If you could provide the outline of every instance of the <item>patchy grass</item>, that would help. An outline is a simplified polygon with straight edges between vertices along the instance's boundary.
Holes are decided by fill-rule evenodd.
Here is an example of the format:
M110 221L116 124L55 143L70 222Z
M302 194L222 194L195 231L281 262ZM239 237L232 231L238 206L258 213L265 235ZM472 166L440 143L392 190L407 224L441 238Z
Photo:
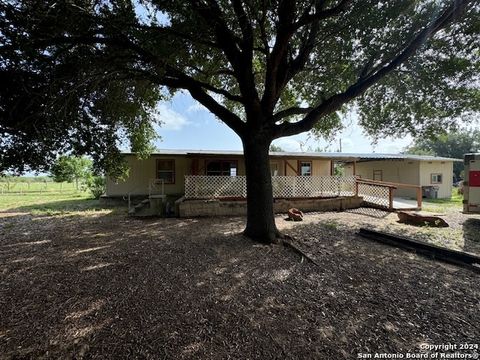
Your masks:
M422 211L437 213L442 212L449 212L462 211L463 205L462 203L463 199L463 195L458 193L458 189L453 189L452 193L452 197L449 199L424 199L422 203Z
M0 196L0 211L19 212L29 213L33 215L60 215L75 212L82 212L103 210L105 208L100 205L99 200L93 199L90 193L84 192L71 192L69 193L53 193L31 194L8 194Z
M339 223L337 221L331 220L330 220L320 223L326 228L331 230L335 230L339 228Z

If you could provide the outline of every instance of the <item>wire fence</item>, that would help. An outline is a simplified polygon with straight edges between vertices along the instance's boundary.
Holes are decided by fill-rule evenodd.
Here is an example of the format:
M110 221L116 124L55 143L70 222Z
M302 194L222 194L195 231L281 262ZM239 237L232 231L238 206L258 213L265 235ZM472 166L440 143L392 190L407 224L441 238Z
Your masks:
M8 181L2 181L0 184L0 195L19 195L30 194L53 193L69 193L77 191L76 185L74 183L62 182L58 183L49 181L34 182Z

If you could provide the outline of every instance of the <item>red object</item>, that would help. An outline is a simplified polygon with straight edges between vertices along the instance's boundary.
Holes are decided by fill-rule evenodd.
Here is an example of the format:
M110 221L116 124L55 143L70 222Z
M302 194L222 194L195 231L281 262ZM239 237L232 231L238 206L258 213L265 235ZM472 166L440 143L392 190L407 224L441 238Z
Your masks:
M468 185L471 187L480 187L480 171L470 171L469 174L469 181Z

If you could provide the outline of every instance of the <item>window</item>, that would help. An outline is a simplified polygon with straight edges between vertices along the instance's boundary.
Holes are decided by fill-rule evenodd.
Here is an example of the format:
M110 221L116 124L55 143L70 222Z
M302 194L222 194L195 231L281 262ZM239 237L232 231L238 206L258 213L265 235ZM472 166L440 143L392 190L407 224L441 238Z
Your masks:
M207 162L206 169L206 175L217 176L237 176L237 161L223 160L212 160Z
M441 184L442 182L442 174L431 174L431 184Z
M373 170L373 180L382 181L383 179L383 171L381 170Z
M301 162L300 163L300 175L303 176L311 176L312 171L312 164L311 162L307 162L303 161Z
M173 160L169 160L157 159L156 166L157 164L157 170L156 179L163 180L165 184L174 184L175 182L175 161Z

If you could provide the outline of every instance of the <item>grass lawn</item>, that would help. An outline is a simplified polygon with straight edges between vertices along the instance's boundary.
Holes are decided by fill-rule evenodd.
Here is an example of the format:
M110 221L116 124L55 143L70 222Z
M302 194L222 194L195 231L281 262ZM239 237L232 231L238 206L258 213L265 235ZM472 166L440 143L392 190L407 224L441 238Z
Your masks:
M452 197L449 199L423 199L422 204L422 210L429 212L446 212L463 211L463 206L462 202L463 200L463 195L459 194L458 195L458 191L455 187L452 191Z
M35 215L49 215L62 214L70 212L102 210L98 200L93 199L89 192L71 192L57 193L53 192L51 193L40 193L16 194L6 194L0 195L0 211L19 212L26 212Z

